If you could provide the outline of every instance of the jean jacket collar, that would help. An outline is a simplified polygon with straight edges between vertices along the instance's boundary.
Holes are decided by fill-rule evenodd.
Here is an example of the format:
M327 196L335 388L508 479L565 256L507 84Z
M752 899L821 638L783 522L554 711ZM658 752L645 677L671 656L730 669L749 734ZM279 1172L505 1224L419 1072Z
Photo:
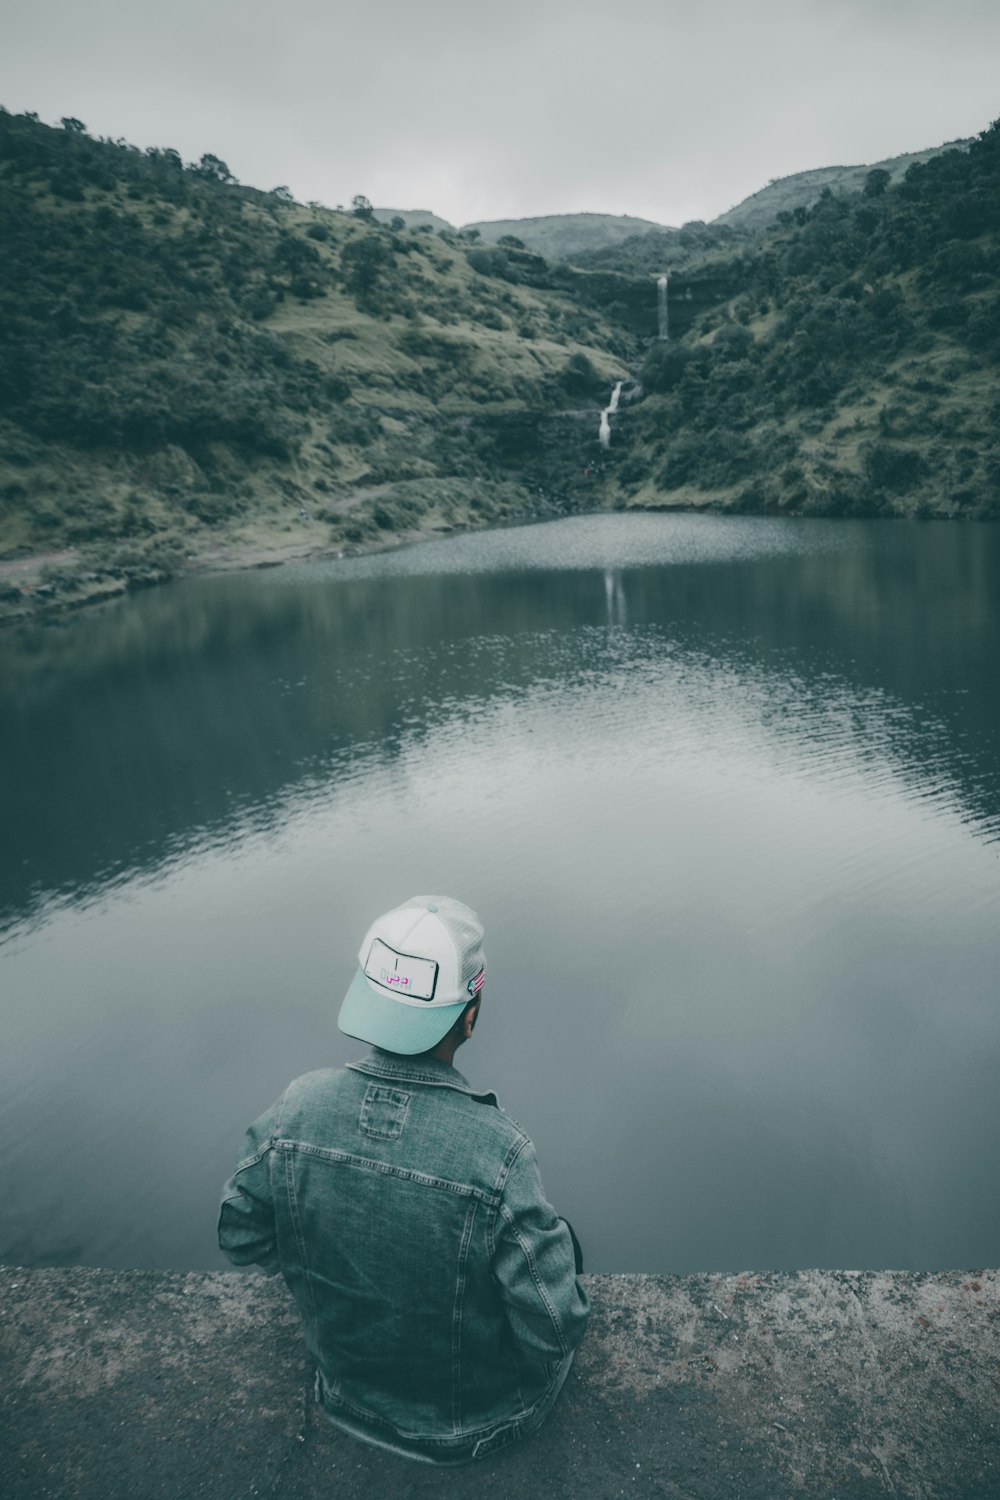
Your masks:
M494 1091L481 1092L474 1089L457 1069L439 1059L425 1056L405 1056L385 1051L375 1046L364 1059L346 1065L352 1070L376 1077L400 1082L453 1089L468 1094L480 1102L496 1106L498 1102Z

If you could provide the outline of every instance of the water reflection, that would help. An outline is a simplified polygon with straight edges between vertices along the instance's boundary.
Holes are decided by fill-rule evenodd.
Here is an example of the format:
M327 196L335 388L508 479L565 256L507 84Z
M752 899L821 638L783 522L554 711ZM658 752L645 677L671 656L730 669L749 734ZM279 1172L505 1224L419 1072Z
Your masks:
M212 1203L243 1125L295 1072L357 1051L333 1030L337 1001L370 914L415 889L450 888L480 906L489 923L491 976L483 1027L463 1064L477 1081L492 1082L537 1138L549 1191L585 1229L594 1267L683 1270L770 1265L966 1265L989 1260L1000 1223L986 1175L998 1141L988 1064L996 1055L998 761L992 675L998 633L996 534L958 528L739 526L685 527L690 518L607 518L484 538L297 574L195 582L56 631L4 640L3 902L8 916L0 1117L18 1141L0 1170L9 1254L19 1259L175 1266L212 1264Z
M488 702L570 669L581 628L604 621L658 633L678 647L706 651L738 677L748 669L768 671L778 693L773 716L801 714L803 689L813 705L846 689L862 722L872 694L895 719L895 754L920 778L933 765L988 837L996 832L997 719L993 677L997 643L996 535L991 531L871 525L867 529L804 524L788 527L798 550L668 566L407 576L426 548L382 560L386 577L370 577L376 558L296 579L217 579L130 602L99 619L4 639L2 824L7 848L0 883L0 914L22 915L27 890L35 901L156 863L191 837L266 806L309 771L347 748L374 743L390 756L407 729L438 721L456 702ZM491 537L459 539L487 555ZM803 528L819 542L815 551L799 550ZM581 670L601 670L589 645ZM530 528L526 535L547 541L553 528ZM629 517L591 518L627 527ZM548 547L564 563L566 546ZM641 517L642 522L698 519Z
M604 575L605 593L608 625L626 626L628 622L626 598L622 570L617 569L605 569Z

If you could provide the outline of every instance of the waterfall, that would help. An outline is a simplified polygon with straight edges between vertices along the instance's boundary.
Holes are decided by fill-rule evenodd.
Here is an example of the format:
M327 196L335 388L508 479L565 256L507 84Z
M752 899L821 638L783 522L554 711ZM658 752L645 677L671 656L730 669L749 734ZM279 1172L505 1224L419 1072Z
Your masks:
M610 403L601 413L599 433L599 440L602 447L606 449L610 447L610 429L609 416L617 412L623 381L618 381L612 391Z
M659 339L665 341L669 339L669 325L667 297L669 274L665 274L657 279L658 317Z

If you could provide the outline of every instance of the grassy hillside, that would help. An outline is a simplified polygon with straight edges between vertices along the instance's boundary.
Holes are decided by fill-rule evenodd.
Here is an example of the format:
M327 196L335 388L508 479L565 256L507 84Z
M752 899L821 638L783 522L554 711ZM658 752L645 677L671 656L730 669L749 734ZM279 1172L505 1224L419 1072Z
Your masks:
M214 157L188 168L172 153L92 140L74 125L59 129L3 113L0 124L0 559L28 551L74 547L116 551L122 567L161 569L205 548L285 532L311 547L366 545L402 532L481 523L563 502L563 477L579 470L579 444L596 445L597 415L611 384L637 357L634 338L566 290L547 286L545 262L517 249L488 251L424 230L393 230L369 218L299 206L282 193L263 194L238 186ZM545 442L544 424L556 425L559 441Z
M812 209L783 212L775 226L727 257L722 250L673 274L669 290L680 312L686 289L708 280L726 295L697 314L684 338L652 346L641 373L647 399L630 409L618 435L609 489L615 504L702 505L803 513L997 517L1000 511L1000 122L965 149L955 149L911 165L896 185L871 171L861 193L838 196L826 189Z
M889 181L895 182L902 178L911 166L924 164L944 151L952 149L967 149L971 141L959 140L940 146L883 160L869 165L835 166L813 169L776 179L714 220L713 225L753 230L768 227L781 212L813 207L825 189L840 195L861 192L869 173L874 170L887 172Z
M579 213L506 220L480 221L464 226L463 233L477 235L484 243L495 244L506 237L514 237L525 248L550 260L574 260L581 254L609 248L652 230L660 230L664 227L641 218L591 213Z
M430 210L420 209L409 210L374 207L373 212L374 217L378 222L388 225L395 219L402 219L404 228L421 228L428 226L434 230L454 231L454 226Z
M817 168L774 180L709 223L694 220L678 228L651 226L633 237L576 249L571 259L579 267L612 269L634 275L657 275L677 268L696 269L698 283L704 282L712 262L750 243L762 232L772 228L781 213L804 213L814 206L826 191L840 197L862 193L871 172L885 173L885 185L900 180L911 166L921 166L949 149L967 149L972 142L965 140L884 160L869 166L838 166Z
M565 265L514 243L479 244L465 232L380 223L367 204L348 214L241 187L214 156L186 166L174 152L92 140L75 120L56 128L0 111L0 618L45 599L59 605L166 575L197 560L245 561L382 544L435 531L602 505L684 506L806 513L989 516L1000 515L1000 131L995 125L970 145L913 161L896 183L887 169L868 171L858 192L823 191L811 209L799 204L764 230L701 224L648 232ZM614 381L631 376L607 452L597 445L598 416ZM670 270L670 341L656 339L656 275ZM19 559L53 553L49 577L40 582Z

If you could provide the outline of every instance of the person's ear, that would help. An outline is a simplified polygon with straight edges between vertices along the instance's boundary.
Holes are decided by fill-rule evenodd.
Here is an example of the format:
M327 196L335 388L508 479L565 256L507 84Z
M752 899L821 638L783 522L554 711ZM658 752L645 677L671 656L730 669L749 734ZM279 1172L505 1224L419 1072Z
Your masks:
M464 1014L463 1023L463 1034L465 1041L470 1038L475 1027L479 1009L478 1004L473 1003L469 1006Z

